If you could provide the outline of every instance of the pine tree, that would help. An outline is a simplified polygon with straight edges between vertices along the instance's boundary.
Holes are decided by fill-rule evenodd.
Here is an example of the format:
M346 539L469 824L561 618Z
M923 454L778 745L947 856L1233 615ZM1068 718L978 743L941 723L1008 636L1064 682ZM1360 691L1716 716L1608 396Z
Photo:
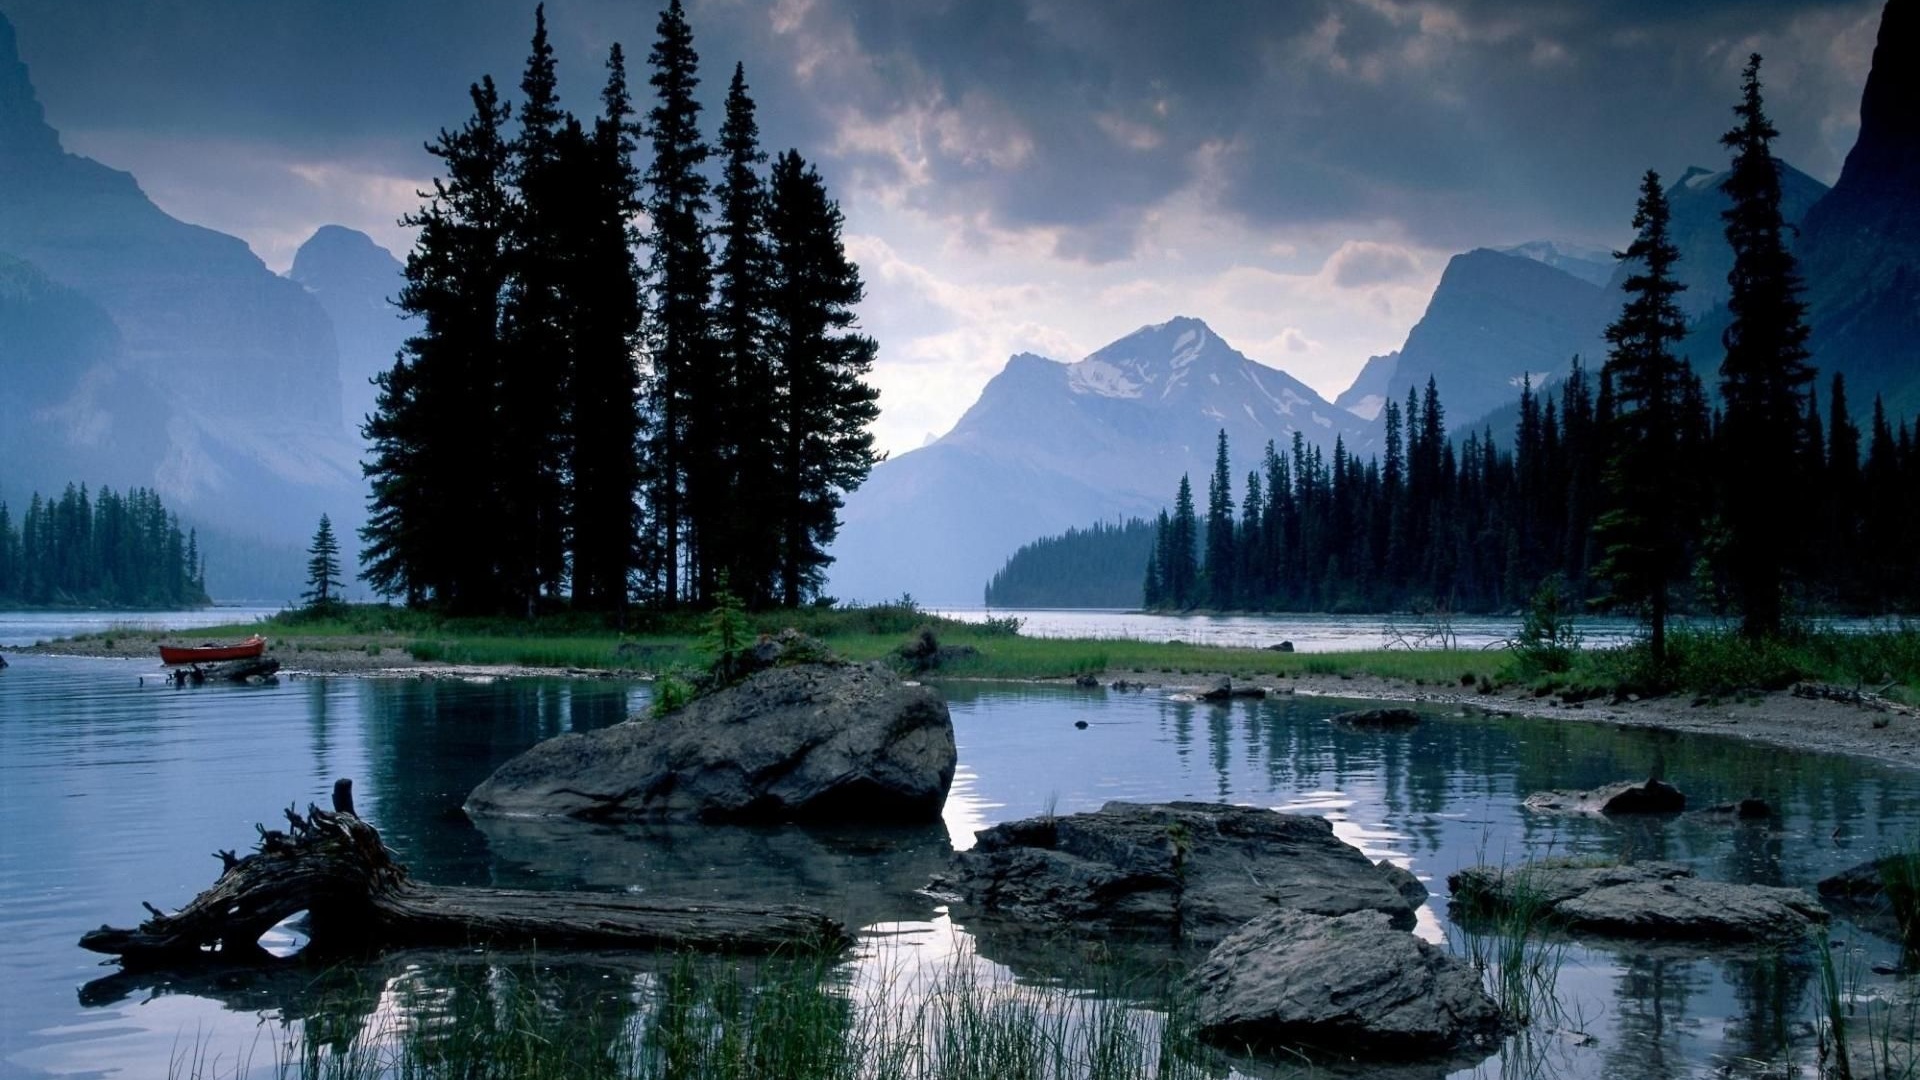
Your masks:
M1733 165L1723 188L1733 204L1723 215L1734 258L1728 307L1733 319L1724 336L1721 390L1725 406L1722 434L1726 461L1737 463L1724 477L1728 569L1741 605L1743 634L1752 640L1777 634L1782 623L1784 585L1789 566L1801 552L1797 513L1781 513L1780 492L1805 489L1801 443L1805 388L1811 381L1799 280L1780 207L1779 167L1769 148L1778 133L1764 112L1759 76L1760 56L1754 53L1743 74L1742 101L1734 110L1739 122L1721 141L1733 151Z
M1599 517L1597 534L1605 553L1597 572L1609 585L1608 603L1642 609L1649 627L1651 652L1656 664L1664 663L1672 584L1686 576L1689 511L1696 501L1682 486L1675 468L1684 368L1672 350L1686 335L1687 323L1674 298L1685 288L1673 275L1680 254L1669 233L1670 210L1657 172L1646 172L1635 217L1636 240L1616 258L1635 266L1622 287L1628 296L1619 317L1605 330L1611 348L1607 365L1613 392L1612 431L1604 475L1606 509Z
M865 294L857 266L846 257L841 237L843 217L817 172L791 149L779 156L772 166L767 221L772 264L768 337L778 389L778 450L774 465L775 513L783 525L779 572L780 601L790 607L816 596L831 558L825 551L837 533L842 493L860 486L877 460L869 425L878 416L877 393L865 380L878 349L873 339L855 331L854 307Z
M18 603L22 598L19 577L19 544L6 503L0 499L0 601Z
M567 437L573 603L584 610L623 610L630 597L629 577L638 558L641 418L636 358L642 313L633 215L639 210L639 176L632 162L635 130L622 50L617 44L610 49L601 111L589 139L569 127L571 195L577 222L566 292L571 308L570 348L573 363Z
M1235 573L1237 561L1234 531L1234 501L1230 490L1231 478L1228 439L1222 428L1218 434L1214 469L1209 480L1207 514L1207 548L1204 573L1207 605L1221 611L1235 605Z
M1183 474L1177 494L1170 528L1167 532L1168 542L1162 565L1166 605L1183 610L1193 607L1198 601L1199 571L1196 543L1197 526L1193 496L1188 476Z
M720 476L713 467L721 448L708 442L727 403L714 397L709 303L712 284L711 259L706 240L709 182L702 168L711 152L698 131L698 58L680 0L672 0L657 23L657 40L648 58L657 99L645 125L654 153L645 177L651 298L645 330L645 348L652 367L647 396L649 430L645 445L646 485L652 512L652 544L659 562L658 596L668 606L701 596L697 581L689 594L687 577L702 570L691 564L705 507L694 502Z
M379 375L376 408L362 432L372 445L363 469L372 489L369 522L362 528L364 579L381 595L403 595L410 604L431 600L455 611L493 611L499 599L490 469L501 352L500 307L508 272L506 248L510 201L506 185L510 150L501 130L509 114L489 77L470 89L475 114L457 131L443 131L429 149L448 173L435 181L427 206L403 222L419 230L397 306L420 319L421 330L406 341L392 369Z
M1160 609L1171 604L1167 589L1166 568L1171 547L1171 519L1164 508L1158 512L1153 531L1153 542L1147 566L1143 588L1143 605L1150 610Z
M563 470L567 460L565 411L575 362L568 335L574 299L566 294L576 229L569 228L578 211L568 174L578 156L579 134L559 108L554 57L541 4L521 85L520 128L511 145L508 173L514 192L504 253L509 274L502 307L502 362L498 367L491 478L496 492L494 524L500 601L507 610L531 614L541 597L557 595L565 574L566 487ZM562 156L567 145L576 147L574 154Z
M765 513L755 494L774 490L778 440L774 373L769 345L771 255L766 232L767 193L757 169L767 158L759 145L754 103L749 95L742 64L735 66L718 143L725 162L716 194L720 212L719 235L723 244L716 272L715 355L717 378L730 405L723 415L727 428L721 440L728 452L724 480L726 506L719 525L706 539L705 561L726 564L734 591L754 608L776 601L783 531L779 518Z
M325 609L336 602L335 594L340 578L339 547L328 515L323 514L308 550L307 577L308 590L301 595L310 609Z

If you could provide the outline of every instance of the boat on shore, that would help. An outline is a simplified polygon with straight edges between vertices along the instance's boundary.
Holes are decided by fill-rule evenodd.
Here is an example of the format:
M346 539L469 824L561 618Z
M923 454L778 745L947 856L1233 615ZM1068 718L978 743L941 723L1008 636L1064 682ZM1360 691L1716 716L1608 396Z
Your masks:
M225 644L207 643L196 646L177 646L161 645L159 649L162 663L169 665L188 665L260 658L266 647L266 638L256 634L241 642Z

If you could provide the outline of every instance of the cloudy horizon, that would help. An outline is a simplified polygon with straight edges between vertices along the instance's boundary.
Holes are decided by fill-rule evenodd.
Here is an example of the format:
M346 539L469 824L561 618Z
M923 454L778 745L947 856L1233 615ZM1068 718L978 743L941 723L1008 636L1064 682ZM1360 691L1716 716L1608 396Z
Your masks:
M1625 243L1639 174L1650 166L1673 180L1690 164L1718 168L1742 62L1759 50L1782 158L1831 183L1851 145L1881 6L1880 0L1711 0L1699 4L1360 0L1190 5L1054 0L894 3L883 0L691 0L709 138L734 60L744 62L769 151L794 146L817 164L846 214L846 243L869 283L862 323L881 343L879 445L896 454L948 429L1012 352L1075 360L1137 327L1181 314L1202 318L1239 350L1334 397L1370 356L1400 347L1451 254L1548 238L1605 248ZM422 143L467 116L466 85L487 73L513 94L532 30L533 3L418 0L398 7L350 1L297 8L219 0L183 5L151 0L1 0L46 112L68 149L133 173L156 203L179 218L241 237L278 272L319 224L346 224L403 256L411 238L397 223L434 173ZM547 5L566 107L593 110L609 45L622 42L641 104L657 6L610 0L555 0Z

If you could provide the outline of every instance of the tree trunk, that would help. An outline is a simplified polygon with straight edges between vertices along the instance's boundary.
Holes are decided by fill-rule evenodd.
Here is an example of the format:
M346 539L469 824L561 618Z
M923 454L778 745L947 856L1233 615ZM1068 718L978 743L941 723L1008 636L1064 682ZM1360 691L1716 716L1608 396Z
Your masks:
M300 911L308 911L312 946L330 953L391 947L477 944L766 953L795 946L838 950L851 943L845 928L827 916L804 907L703 904L637 899L622 894L439 887L415 882L384 846L376 829L353 813L350 781L336 783L332 813L312 806L304 817L287 808L288 831L260 829L258 851L240 859L230 851L216 853L226 867L216 882L181 909L169 914L147 905L152 916L136 929L100 928L81 936L81 947L118 957L127 965L176 965L266 958L257 939L276 924Z

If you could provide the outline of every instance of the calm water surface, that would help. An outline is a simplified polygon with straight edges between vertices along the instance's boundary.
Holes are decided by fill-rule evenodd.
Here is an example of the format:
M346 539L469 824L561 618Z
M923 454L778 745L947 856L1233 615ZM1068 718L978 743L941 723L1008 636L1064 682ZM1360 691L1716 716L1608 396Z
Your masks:
M546 736L612 724L646 704L645 685L593 680L288 680L276 686L166 690L137 680L152 664L28 656L0 676L0 1077L150 1077L186 1048L227 1074L271 1075L276 1038L350 1033L394 1007L394 983L457 984L488 961L470 954L421 954L369 964L358 976L365 1001L343 1016L320 1007L311 980L204 980L191 984L119 974L73 944L88 927L137 923L142 900L177 907L216 877L215 848L243 846L288 803L325 802L334 777L355 777L359 807L418 876L431 881L811 902L869 931L858 966L922 964L965 951L999 977L1072 983L1054 958L959 924L918 888L982 825L1043 812L1092 810L1110 799L1230 801L1323 815L1367 853L1405 863L1435 891L1417 931L1437 942L1457 938L1444 899L1446 874L1468 864L1551 853L1678 858L1717 878L1803 886L1907 839L1920 825L1920 777L1845 760L1597 726L1449 716L1402 735L1343 732L1326 721L1339 702L1294 696L1221 708L1148 695L973 684L945 686L960 746L960 770L944 825L910 831L612 827L467 821L458 809L467 791L502 761ZM1545 1076L1652 1077L1759 1075L1750 1062L1811 1059L1814 976L1806 955L1683 952L1622 947L1569 949L1558 981L1566 1018L1526 1050ZM1660 769L1700 804L1759 794L1780 809L1772 826L1728 826L1683 819L1629 824L1529 815L1516 805L1526 792L1644 775ZM633 975L616 960L547 958L546 967L579 1000L630 995ZM1881 959L1893 950L1842 925L1834 933ZM1459 1075L1510 1076L1523 1062L1495 1059Z
M281 608L250 605L223 605L200 609L156 611L0 611L0 647L20 646L120 628L145 630L190 629L207 626L251 623L275 614Z
M1388 615L1279 614L1275 615L1172 615L1115 609L994 609L972 607L943 609L938 613L971 622L995 618L1018 618L1023 635L1050 638L1101 638L1256 648L1290 642L1301 652L1324 652L1397 648L1441 648L1484 649L1501 647L1519 634L1519 617L1458 615L1443 620L1406 614ZM1642 631L1632 619L1585 617L1575 623L1584 645L1607 648L1634 640ZM1854 633L1886 624L1864 619L1825 619L1818 625Z

